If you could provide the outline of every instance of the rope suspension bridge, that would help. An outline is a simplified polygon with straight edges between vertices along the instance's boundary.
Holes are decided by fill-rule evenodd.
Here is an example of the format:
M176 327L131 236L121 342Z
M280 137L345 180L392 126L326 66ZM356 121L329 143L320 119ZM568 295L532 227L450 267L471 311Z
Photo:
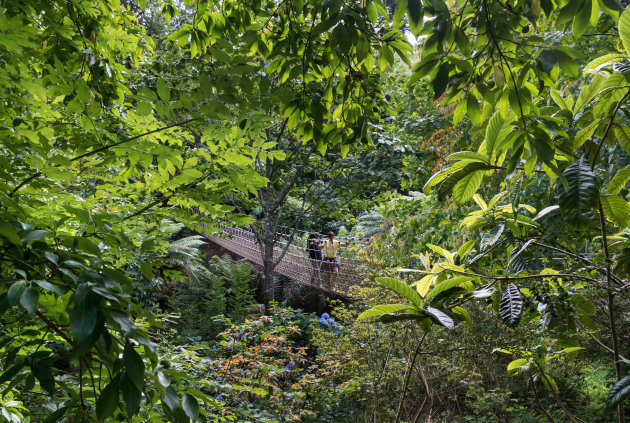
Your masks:
M299 283L311 286L317 289L346 297L350 295L349 291L351 286L360 284L368 272L368 268L359 259L346 257L342 255L337 257L339 266L338 274L334 274L334 264L330 262L312 261L305 247L307 241L299 237L293 238L285 234L279 233L277 237L286 239L286 241L276 241L274 248L274 260L275 262L286 248L286 252L275 268L275 273L285 276ZM212 242L252 262L262 266L263 261L259 245L253 232L240 228L222 225L213 225L214 232L204 231L203 235ZM300 243L305 246L298 245Z

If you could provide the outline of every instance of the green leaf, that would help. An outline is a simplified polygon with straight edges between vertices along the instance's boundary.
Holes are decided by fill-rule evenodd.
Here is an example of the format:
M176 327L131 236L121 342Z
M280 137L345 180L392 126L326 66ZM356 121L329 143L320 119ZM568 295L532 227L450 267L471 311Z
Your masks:
M561 212L566 222L574 226L583 227L592 221L594 217L594 209L598 206L599 196L599 185L596 175L591 171L590 166L586 160L582 158L566 169L563 174L568 184L568 190L561 185L559 199L559 204Z
M570 0L565 6L560 9L558 16L556 20L556 25L559 26L571 21L583 5L584 1L582 0Z
M57 423L65 414L69 407L65 406L60 408L55 411L42 422L43 423Z
M630 128L625 126L621 127L614 127L614 132L618 142L625 149L626 153L630 154Z
M428 301L436 296L441 293L458 286L473 279L467 276L459 276L443 281L434 287L426 296L425 301Z
M582 6L573 19L573 23L572 30L575 37L579 37L583 34L590 23L590 19L592 11L592 0L585 0Z
M579 312L587 315L588 316L594 316L596 313L596 306L585 297L581 294L574 294L569 297L569 301L577 308Z
M481 124L481 110L478 102L476 98L472 93L468 93L466 99L466 103L467 113L472 123L477 126Z
M370 51L370 42L366 36L362 35L361 35L358 40L356 46L356 55L358 63L360 63L366 58Z
M21 362L9 368L3 373L0 376L0 386L13 379L21 370L26 365L22 362Z
M601 0L601 1L605 7L613 11L620 12L624 11L624 9L622 5L616 0Z
M460 246L457 252L457 256L458 256L460 261L470 252L475 244L475 240L470 240Z
M96 307L87 301L78 301L70 314L70 328L75 338L76 342L80 342L89 336L96 327L97 315Z
M568 54L564 51L557 48L552 50L558 60L559 65L561 70L571 77L576 79L579 75L576 61Z
M453 197L458 205L461 205L469 201L477 191L483 179L483 171L478 171L469 174L463 177L453 188Z
M433 175L426 183L423 188L423 192L428 195L430 193L430 189L437 185L441 182L448 178L448 176L452 174L461 169L470 163L472 163L472 160L463 160L455 163L450 167L443 170Z
M368 319L366 318L377 317L389 313L394 313L405 310L410 309L409 305L401 304L381 304L383 305L378 305L370 309L365 311L358 316L357 320Z
M30 232L23 238L22 239L22 243L26 243L43 239L48 235L48 231L42 230L35 230Z
M96 404L96 415L99 421L103 421L113 415L118 406L119 390L119 381L117 376L101 391Z
M450 161L466 160L479 162L488 164L489 158L486 156L481 154L468 151L463 151L461 152L457 152L449 155L446 159Z
M407 9L407 14L409 25L411 31L414 36L419 36L422 29L423 13L423 9L420 0L408 0Z
M460 306L456 306L451 309L451 311L456 319L462 321L466 322L466 323L472 330L472 318L469 312L464 308Z
M505 119L498 111L491 118L486 130L485 144L485 154L489 157L491 161L501 153L500 151L496 151L496 146L513 132L513 123L514 116L511 112ZM479 153L484 153L480 150Z
M620 197L615 195L611 196L607 195L600 198L605 217L616 226L621 229L626 228L630 222L630 206L627 201Z
M26 288L27 284L25 280L20 280L12 284L8 290L7 294L7 298L9 305L13 306L17 304Z
M55 393L55 380L52 372L52 368L49 364L39 363L33 368L33 374L37 379L42 389L52 395Z
M393 16L393 23L394 27L398 26L400 22L405 15L405 13L407 9L408 4L408 0L398 0L396 4L396 7Z
M151 281L153 278L153 269L150 263L144 261L140 263L140 267L142 275L148 280Z
M187 416L194 422L196 421L199 416L199 405L196 398L187 393L183 395L182 402L182 407Z
M562 109L569 110L567 111L572 111L572 109L569 105L569 104L565 98L561 96L561 93L557 90L552 89L550 92L551 97L558 106Z
M522 358L520 359L516 359L509 363L507 367L508 375L511 376L515 375L523 371L527 371L529 368L529 360Z
M179 402L177 396L176 392L172 386L170 386L166 388L165 393L163 398L163 402L167 405L171 412L174 412L178 407Z
M625 186L630 179L630 166L628 166L618 172L611 180L607 188L606 193L609 194L618 194L621 190L625 188Z
M369 21L373 24L377 23L378 17L378 11L373 1L369 1L366 7L366 10ZM297 10L301 10L301 6L300 8ZM298 0L301 1L303 0Z
M35 280L31 282L39 286L44 289L55 293L59 295L63 295L63 291L58 287L49 282L40 280Z
M518 288L512 283L511 283L503 290L499 307L499 312L503 321L506 325L511 327L517 325L520 320L522 313L522 306L523 304L521 294Z
M626 53L630 54L630 10L626 9L621 15L618 22L619 34L623 44Z
M19 301L22 306L28 313L33 314L37 308L39 297L39 293L38 289L32 286L28 286L24 291L20 297Z
M0 235L2 236L15 245L21 248L22 243L20 238L18 234L9 223L0 220Z
M141 392L129 378L126 373L121 376L119 386L124 401L126 406L127 415L132 416L139 412L142 395Z
M126 373L129 378L140 391L144 388L144 376L145 368L143 360L135 350L133 346L130 342L127 342L124 347L123 360L125 367Z
M438 191L438 197L443 200L447 194L451 191L456 184L470 174L479 170L487 170L492 168L485 163L473 162L467 164L462 168L447 176L440 185ZM474 193L474 191L471 195L471 198Z
M83 237L79 238L77 238L77 244L80 249L87 253L100 257L101 253L99 247L87 238Z
M587 126L587 127L579 131L575 136L572 146L572 151L576 151L580 147L588 140L592 137L600 123L600 119L596 119Z
M152 113L152 104L149 102L144 100L137 103L136 108L136 113L140 116L146 116Z
M437 320L437 322L448 329L453 329L454 325L454 322L452 318L442 311L438 309L431 307L427 307L427 312Z
M415 305L417 309L421 309L422 305L422 300L418 293L415 290L405 283L397 279L386 277L380 277L376 278L376 282L386 287L391 289L411 302Z
M170 90L168 85L161 77L157 82L156 86L157 92L160 98L164 101L169 101L170 99Z
M438 99L445 91L447 87L449 79L450 70L451 66L446 63L442 63L438 68L434 77L431 82L434 93L434 99Z
M607 401L607 406L609 410L619 404L630 395L630 376L627 376L617 382L611 389L608 396Z
M166 387L170 386L171 382L167 375L166 375L162 372L158 372L157 375L158 381L160 384L161 385L166 388Z

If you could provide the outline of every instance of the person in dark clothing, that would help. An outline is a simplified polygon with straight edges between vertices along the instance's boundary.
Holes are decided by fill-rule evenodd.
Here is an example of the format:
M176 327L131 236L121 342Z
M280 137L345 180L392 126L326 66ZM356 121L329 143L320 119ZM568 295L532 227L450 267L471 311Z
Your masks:
M322 242L320 238L320 234L317 232L313 232L315 233L310 234L307 240L307 249L311 263L312 267L312 274L310 282L311 286L319 286L321 289L322 283L320 271L322 260Z

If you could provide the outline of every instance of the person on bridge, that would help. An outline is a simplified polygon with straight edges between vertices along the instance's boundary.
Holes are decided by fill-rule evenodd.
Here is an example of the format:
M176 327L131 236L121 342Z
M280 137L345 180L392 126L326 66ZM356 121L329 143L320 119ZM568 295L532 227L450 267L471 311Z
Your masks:
M312 274L310 282L310 286L317 286L322 287L322 282L321 278L320 271L322 260L322 242L320 238L320 234L317 232L313 232L315 233L310 234L307 240L307 248L311 262L312 268Z
M334 239L335 234L332 230L328 234L328 238L322 245L322 249L324 253L324 262L327 262L328 272L333 274L334 276L331 281L329 277L328 284L331 289L332 285L338 274L339 270L339 265L337 255L341 246L346 247L353 238L350 238L347 243L342 243Z

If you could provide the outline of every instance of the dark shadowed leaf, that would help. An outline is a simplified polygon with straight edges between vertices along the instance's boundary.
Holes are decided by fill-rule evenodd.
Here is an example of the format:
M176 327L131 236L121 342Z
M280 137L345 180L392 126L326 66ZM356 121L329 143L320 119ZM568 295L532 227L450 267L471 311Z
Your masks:
M504 323L509 326L515 326L520 320L522 313L522 297L520 292L516 285L510 283L503 291L500 303L500 315Z
M114 413L118 406L119 390L119 382L118 377L113 380L101 391L96 404L96 414L99 421L103 421Z
M585 226L593 220L594 216L594 211L598 204L599 196L599 185L596 175L591 171L590 166L586 160L582 158L566 169L563 174L568 182L568 190L563 185L560 189L559 204L561 212L566 222L572 225L580 227Z
M125 365L125 372L129 378L139 390L142 390L144 386L144 374L145 368L143 360L135 350L131 343L127 342L125 345L123 356L123 360Z
M189 417L194 423L199 416L199 405L196 398L188 394L184 394L182 400L182 407L188 417Z
M608 396L607 401L607 406L609 409L616 406L629 396L630 396L630 376L627 376L617 382L611 389Z
M139 410L142 396L141 392L129 378L127 374L123 374L120 380L119 386L124 402L125 402L127 414L131 416L135 415Z

